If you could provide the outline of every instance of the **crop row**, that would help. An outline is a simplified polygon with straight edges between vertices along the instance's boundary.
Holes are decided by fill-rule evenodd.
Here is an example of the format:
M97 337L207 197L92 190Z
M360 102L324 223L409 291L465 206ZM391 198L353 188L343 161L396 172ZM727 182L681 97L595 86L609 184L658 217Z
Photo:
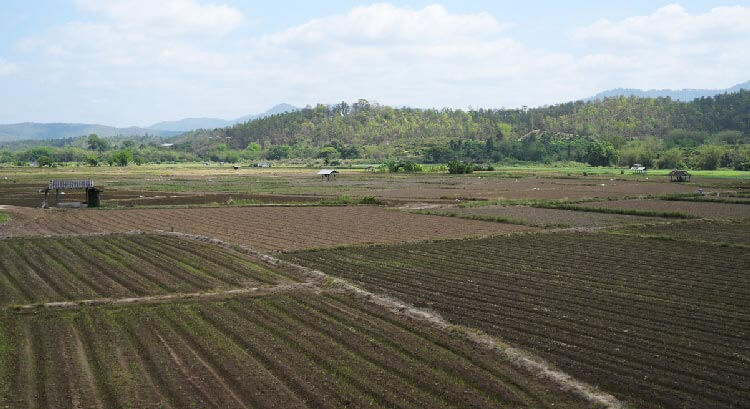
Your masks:
M521 236L389 246L380 246L291 253L284 257L357 282L374 292L383 292L422 307L434 309L453 322L482 329L514 344L532 349L570 373L644 407L729 407L750 401L750 367L742 358L750 348L750 276L750 254L741 249L605 234L538 234Z
M48 312L34 315L4 313L0 344L0 407L167 407L195 408L336 407L443 408L455 407L574 408L586 406L578 398L513 367L490 351L479 349L447 333L417 324L343 294L324 294L319 296L281 295L224 302L163 304L158 306L98 307L63 313Z
M410 214L371 206L325 207L247 207L225 208L101 210L94 212L73 211L40 213L35 209L26 209L25 214L20 214L16 221L0 230L0 234L11 236L82 233L108 233L138 230L147 231L162 230L204 235L264 250L292 250L355 243L396 242L444 237L458 237L524 230L530 230L526 227L468 220L448 219L442 217Z
M254 287L276 284L287 279L268 267L237 253L206 244L172 237L148 235L110 236L53 238L20 238L0 240L0 305L113 297L134 297L169 293L202 291L241 287Z

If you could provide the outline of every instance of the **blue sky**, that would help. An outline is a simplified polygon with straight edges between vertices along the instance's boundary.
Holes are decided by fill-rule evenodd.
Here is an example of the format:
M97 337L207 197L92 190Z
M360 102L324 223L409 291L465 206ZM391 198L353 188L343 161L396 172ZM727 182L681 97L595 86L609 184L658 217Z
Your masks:
M0 123L33 122L94 122L121 126L146 125L159 121L202 116L231 118L262 111L282 101L300 106L364 98L385 104L424 107L510 107L552 104L589 96L604 89L619 87L656 88L724 88L750 79L750 0L661 2L655 1L602 2L514 1L412 1L376 3L341 0L321 2L261 2L218 0L3 0L0 23Z

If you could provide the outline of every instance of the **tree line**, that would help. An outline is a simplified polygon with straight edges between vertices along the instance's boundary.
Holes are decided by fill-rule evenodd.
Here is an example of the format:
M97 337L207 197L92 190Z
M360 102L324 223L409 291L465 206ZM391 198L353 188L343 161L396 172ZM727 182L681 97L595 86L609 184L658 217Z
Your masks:
M433 163L461 162L488 163L521 161L544 162L567 161L584 162L595 166L643 164L648 167L672 168L677 167L750 169L750 91L701 98L687 103L664 98L619 97L590 102L579 101L529 109L438 109L394 108L362 99L352 104L319 105L253 120L226 128L192 131L173 139L174 145L167 150L152 142L107 144L108 140L87 138L79 147L37 147L14 153L0 150L0 159L35 160L41 155L60 161L96 158L101 162L108 163L125 155L132 162L151 162L201 160L229 162L294 158L317 158L333 164L341 160L362 159L381 161L400 160Z

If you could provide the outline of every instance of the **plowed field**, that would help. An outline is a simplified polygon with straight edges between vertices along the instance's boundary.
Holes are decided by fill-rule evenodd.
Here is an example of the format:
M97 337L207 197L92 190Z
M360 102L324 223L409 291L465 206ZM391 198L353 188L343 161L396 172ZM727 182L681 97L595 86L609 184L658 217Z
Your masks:
M162 236L129 235L121 236L5 239L0 241L0 305L33 303L114 297L141 297L159 294L210 291L241 287L261 287L289 281L277 272L238 253L195 241Z
M348 244L398 242L439 238L474 236L535 230L530 227L488 222L403 213L372 206L352 206L348 207L257 207L170 209L88 210L45 211L40 209L8 209L14 218L0 227L0 236L57 235L76 233L96 233L125 232L134 230L153 231L174 231L215 237L233 243L241 244L264 250L292 250Z
M685 240L695 240L738 245L750 246L750 223L746 222L734 222L703 220L698 221L677 222L659 225L651 225L639 227L631 227L622 229L623 232L630 233L663 236L668 236L676 239Z
M746 408L750 393L750 252L734 248L618 235L581 233L577 234L537 234L392 246L381 246L289 253L284 257L354 281L374 292L381 292L436 311L452 322L476 327L540 354L563 370L632 403L637 408Z
M154 408L158 407L193 408L579 408L590 407L576 397L517 370L488 350L479 348L441 331L420 325L343 294L326 294L314 297L307 295L280 295L223 302L162 304L157 306L94 307L68 312L43 312L35 314L0 313L0 406L16 408Z
M460 214L493 217L501 217L520 221L527 224L539 226L561 226L584 227L602 227L641 223L652 223L664 220L657 218L627 215L581 212L556 209L538 208L526 206L487 206L485 207L451 208L446 210Z
M666 212L675 212L687 214L709 219L733 219L737 220L750 219L750 205L741 204L698 202L658 200L620 200L616 201L610 201L586 203L581 203L580 206L599 208L621 209Z

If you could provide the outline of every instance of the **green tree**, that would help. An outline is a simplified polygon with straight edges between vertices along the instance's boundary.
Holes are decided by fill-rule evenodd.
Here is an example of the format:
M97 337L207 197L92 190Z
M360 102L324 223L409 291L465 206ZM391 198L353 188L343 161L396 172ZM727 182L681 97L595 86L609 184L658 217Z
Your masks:
M109 149L109 142L106 140L101 138L95 134L89 134L87 141L88 148L91 150L96 150L100 152L105 151Z
M110 165L115 164L113 165L120 166L127 166L129 162L133 162L133 152L130 150L120 150L112 153L110 157Z
M693 163L697 168L707 170L714 170L719 167L726 150L722 147L717 145L702 145L695 150L693 159Z
M619 154L611 143L599 140L598 141L594 141L587 147L586 160L591 166L609 166L612 164L617 162Z
M679 148L675 147L662 152L656 162L657 167L660 169L676 169L684 167L684 156L682 150Z

